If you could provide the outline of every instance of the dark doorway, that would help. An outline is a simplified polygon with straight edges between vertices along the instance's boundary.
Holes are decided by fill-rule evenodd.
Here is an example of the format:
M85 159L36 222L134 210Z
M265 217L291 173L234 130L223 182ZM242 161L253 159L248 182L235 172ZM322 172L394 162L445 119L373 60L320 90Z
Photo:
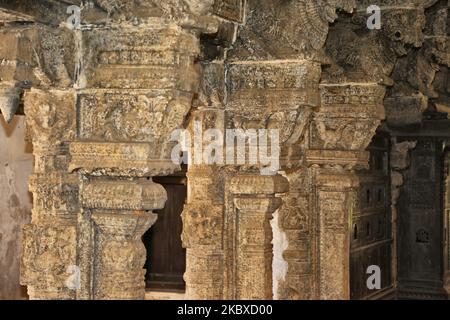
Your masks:
M444 165L443 160L443 140L431 138L419 138L416 148L410 151L410 167L403 172L404 184L401 190L398 206L398 288L399 298L416 299L439 298L447 298L443 289L443 172Z
M167 177L157 177L152 179L157 183L163 185L167 192L168 198L165 208L155 212L158 216L158 220L142 238L147 250L147 259L145 267L147 269L146 280L147 289L158 291L184 292L185 288L185 284L183 277L186 267L186 251L182 246L181 238L182 228L182 223L181 214L187 197L186 171Z

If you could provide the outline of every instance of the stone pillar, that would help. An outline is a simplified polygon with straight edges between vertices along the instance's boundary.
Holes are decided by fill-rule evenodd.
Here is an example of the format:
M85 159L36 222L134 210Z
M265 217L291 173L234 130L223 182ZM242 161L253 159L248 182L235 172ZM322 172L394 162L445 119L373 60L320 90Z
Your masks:
M183 219L183 231L182 238L183 244L186 249L186 272L184 276L186 283L186 297L190 299L213 300L223 298L224 290L224 279L223 230L224 225L223 212L223 196L218 187L222 180L218 169L211 166L191 166L188 173L188 198L182 215Z
M31 299L75 299L77 293L65 284L70 275L69 269L77 264L77 216L80 212L78 203L79 183L78 176L66 173L68 162L67 146L65 142L74 138L76 117L74 107L74 92L69 90L49 90L45 91L34 89L26 94L25 101L25 108L27 125L33 144L33 151L35 158L34 172L30 179L30 190L33 194L32 223L23 228L23 248L21 272L21 283L28 286L28 293Z
M286 176L289 181L289 191L283 198L283 205L279 211L279 215L278 224L283 236L286 236L287 247L282 253L281 259L288 265L284 275L284 279L279 280L278 289L278 298L282 300L307 300L315 298L315 270L317 270L315 255L314 237L316 220L312 210L314 201L312 196L313 190L311 178L312 176L308 168L304 167L286 171Z
M246 300L269 300L273 299L272 278L272 263L273 259L272 244L272 229L270 223L273 217L273 213L280 207L282 201L278 194L286 192L288 188L288 181L280 175L270 176L263 176L256 174L248 174L244 173L237 175L230 180L229 186L234 208L233 213L233 224L228 227L235 229L234 247L228 249L232 251L235 258L233 266L233 276L231 280L233 299Z
M77 140L70 144L70 171L76 170L83 178L81 205L86 216L81 220L88 230L86 241L90 246L80 248L80 252L87 260L82 271L85 283L90 289L83 293L86 299L143 299L145 291L144 276L145 250L140 238L154 222L156 218L150 211L163 208L167 197L163 187L152 182L150 177L171 174L180 167L172 162L171 153L175 143L170 141L172 132L182 126L185 118L190 109L193 96L197 88L198 75L194 66L194 58L199 52L199 43L195 36L185 31L176 24L161 19L141 26L119 25L80 31L80 47L84 57L79 79L79 87L77 104L79 121Z
M125 181L120 182L95 180L84 185L81 195L83 209L88 210L93 222L92 227L94 232L95 242L92 253L94 257L93 272L96 276L93 280L93 299L142 299L145 294L145 285L144 281L145 271L144 266L146 255L146 250L140 238L156 220L157 216L150 211L163 208L167 199L166 192L162 186L154 183L150 180L145 180Z
M400 190L404 183L404 178L402 172L410 166L410 159L409 154L410 150L415 148L417 144L417 141L405 141L398 144L394 137L391 141L392 145L390 154L391 182L391 203L392 225L392 237L393 241L392 246L392 277L395 288L397 286L398 279L397 272L398 251L397 248L398 238L397 229L398 231L397 218L398 214L397 209L397 205L400 195Z
M348 238L351 233L350 218L356 204L356 199L359 182L354 170L362 169L368 166L369 154L365 150L370 143L384 115L383 101L385 90L382 86L374 84L346 84L344 85L321 85L321 108L314 116L309 133L309 149L306 153L306 160L310 170L313 188L313 211L316 218L315 245L317 263L320 267L316 272L316 297L322 299L350 299L349 284L350 243Z
M180 167L172 162L171 153L175 142L171 141L171 133L182 126L197 88L198 74L193 61L199 52L199 42L195 32L188 32L172 21L156 18L142 25L112 23L107 26L90 26L73 32L76 45L74 54L77 66L76 82L72 88L52 89L32 89L25 97L27 117L33 140L35 160L35 171L30 185L35 198L32 223L24 229L24 251L22 269L22 283L28 285L31 299L144 299L144 278L145 249L140 237L157 219L151 211L163 208L167 197L163 187L152 182L151 177L171 174Z
M314 196L315 209L318 215L316 240L317 260L320 267L317 274L318 280L316 287L320 299L329 300L343 299L347 301L350 297L349 283L350 275L349 265L350 255L350 228L349 223L356 198L359 184L356 174L349 172L331 169L315 168L313 170ZM336 156L327 157L325 154L320 161L323 162L327 161L331 164L336 164ZM368 157L360 160L368 162Z
M224 299L227 295L226 278L227 271L232 261L227 258L224 253L224 243L230 240L224 230L226 223L226 218L224 214L225 182L228 173L224 163L206 164L203 158L203 152L211 141L204 141L200 153L194 154L194 143L190 145L192 158L188 166L188 188L187 201L182 215L183 221L183 233L182 237L183 245L186 249L186 271L184 275L186 283L186 299L210 300ZM199 64L202 74L198 96L194 101L188 126L192 141L195 137L194 125L201 125L201 132L197 132L197 139L206 137L202 135L209 129L219 130L224 134L227 127L225 117L226 83L226 57L228 49L235 40L238 25L244 23L246 0L215 0L208 3L214 3L212 10L214 16L220 17L220 21L216 35L202 41L202 60ZM200 6L209 6L204 0Z

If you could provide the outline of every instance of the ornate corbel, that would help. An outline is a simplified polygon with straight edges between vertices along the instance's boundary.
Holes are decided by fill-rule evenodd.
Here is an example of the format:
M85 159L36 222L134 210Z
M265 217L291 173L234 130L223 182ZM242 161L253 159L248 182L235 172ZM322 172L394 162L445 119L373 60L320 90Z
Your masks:
M3 85L0 89L0 109L6 122L11 122L19 107L20 101L20 90L14 85L7 86Z
M423 115L426 110L435 110L439 112L446 112L445 90L440 90L443 85L445 88L446 76L446 71L450 65L450 61L448 57L449 38L447 29L448 9L444 6L436 4L435 6L426 12L426 23L424 31L424 40L423 45L420 49L410 53L405 57L400 58L393 72L394 86L389 89L385 102L387 114L387 122L390 127L397 127L419 125L423 119Z

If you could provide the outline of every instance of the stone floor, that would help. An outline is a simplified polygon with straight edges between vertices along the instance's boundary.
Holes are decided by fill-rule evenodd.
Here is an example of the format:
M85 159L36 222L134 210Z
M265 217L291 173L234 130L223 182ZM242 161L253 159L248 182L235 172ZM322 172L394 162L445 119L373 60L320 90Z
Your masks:
M152 291L147 291L145 296L145 300L185 300L185 294L183 293L172 292Z

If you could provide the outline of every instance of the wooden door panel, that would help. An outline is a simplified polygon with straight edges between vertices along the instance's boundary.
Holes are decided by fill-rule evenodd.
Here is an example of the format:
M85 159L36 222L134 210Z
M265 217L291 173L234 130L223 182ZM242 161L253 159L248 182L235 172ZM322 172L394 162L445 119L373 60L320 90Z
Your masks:
M370 156L369 169L359 173L360 184L358 197L352 217L350 233L350 291L351 299L365 299L386 291L392 287L392 240L391 235L392 225L390 209L390 195L389 156L390 141L388 135L377 134L368 149ZM372 265L380 266L381 272L381 290L369 290L366 282L368 278L367 268Z
M416 148L410 151L411 162L409 168L404 171L404 184L401 190L398 206L398 278L400 295L405 297L423 294L438 294L442 291L443 271L443 249L442 236L443 230L442 167L441 160L442 142L432 139L419 139Z
M186 267L186 251L182 246L181 238L182 228L182 223L181 214L187 197L186 176L177 176L154 178L154 181L164 186L167 192L168 198L165 208L155 212L159 216L154 226L144 235L143 240L147 250L147 259L145 267L147 269L146 280L148 288L158 290L166 290L175 291L184 290L185 286L183 277Z

